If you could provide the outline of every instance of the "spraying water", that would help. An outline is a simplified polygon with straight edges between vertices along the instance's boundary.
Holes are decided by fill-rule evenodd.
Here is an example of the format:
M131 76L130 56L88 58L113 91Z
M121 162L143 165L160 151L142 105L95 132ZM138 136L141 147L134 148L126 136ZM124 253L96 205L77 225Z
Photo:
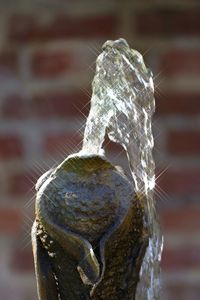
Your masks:
M92 85L93 89L90 112L87 121L84 135L83 146L81 152L101 155L103 152L102 146L106 133L111 140L123 146L127 154L136 194L145 198L145 218L144 222L150 233L149 243L140 272L140 280L137 287L136 300L155 300L159 299L160 282L159 278L160 272L160 263L162 248L162 239L156 217L155 206L153 196L153 190L155 182L154 165L154 161L152 155L152 149L154 144L151 126L151 119L155 109L154 90L152 75L150 70L146 68L141 54L135 50L131 49L124 39L120 39L115 41L107 41L103 46L103 51L97 59L96 72Z

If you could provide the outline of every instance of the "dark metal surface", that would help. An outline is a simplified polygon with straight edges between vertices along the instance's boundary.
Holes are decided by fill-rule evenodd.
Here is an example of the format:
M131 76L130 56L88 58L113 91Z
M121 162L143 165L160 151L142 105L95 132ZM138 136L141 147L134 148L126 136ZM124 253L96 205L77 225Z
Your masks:
M148 237L143 225L144 214L143 207L143 199L135 194L133 187L124 174L119 171L102 156L80 156L68 157L61 165L45 174L37 183L36 210L36 216L32 231L32 239L39 300L46 300L74 300L89 299L94 300L135 299L136 286L139 279L139 271L147 245Z

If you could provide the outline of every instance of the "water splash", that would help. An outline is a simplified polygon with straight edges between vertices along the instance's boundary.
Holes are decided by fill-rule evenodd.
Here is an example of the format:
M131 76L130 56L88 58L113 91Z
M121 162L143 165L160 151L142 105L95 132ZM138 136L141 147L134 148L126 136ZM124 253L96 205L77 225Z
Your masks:
M107 41L103 46L103 51L97 59L96 72L92 85L93 89L90 112L87 121L84 136L82 152L89 153L102 154L103 151L102 146L106 132L111 140L123 146L126 151L135 188L136 194L145 196L145 224L148 228L150 233L149 245L140 272L140 282L138 282L136 300L155 300L159 299L160 282L159 283L160 266L159 268L162 249L162 239L157 221L153 196L153 190L155 182L154 167L154 161L152 155L152 149L154 144L151 126L151 119L155 109L154 90L152 75L150 70L146 68L141 54L135 50L131 49L124 39L120 39L115 41Z

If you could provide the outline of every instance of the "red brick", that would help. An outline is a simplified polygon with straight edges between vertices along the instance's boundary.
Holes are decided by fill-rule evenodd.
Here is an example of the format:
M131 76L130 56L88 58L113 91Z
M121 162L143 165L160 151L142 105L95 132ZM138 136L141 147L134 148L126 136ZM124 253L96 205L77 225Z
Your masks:
M171 300L177 299L180 300L195 300L199 299L200 291L200 287L198 284L192 283L187 283L183 282L179 283L175 281L173 283L165 285L166 286L166 290L163 292L166 297L166 291L168 296L166 299Z
M21 137L20 137L16 135L9 135L11 134L5 135L5 134L0 136L0 159L4 159L19 158L23 156L23 146Z
M200 114L200 93L196 92L168 92L164 92L164 96L157 95L156 98L156 114L164 115L165 114L174 114L187 115L191 115Z
M24 42L47 41L53 39L79 38L100 37L109 37L113 36L116 32L117 19L115 15L111 14L103 15L99 15L83 17L75 17L65 14L58 14L48 22L44 24L31 15L17 15L12 17L9 28L9 36L11 41L18 42Z
M18 94L11 94L2 100L2 104L1 109L3 119L4 118L15 119L19 119L28 117L30 112L28 108L28 102L26 98L25 100L25 97Z
M169 10L165 9L159 10L150 10L143 12L138 12L136 15L136 20L133 21L136 27L136 32L140 35L164 36L173 36L178 35L189 36L187 35L194 36L200 34L200 9L198 8L194 10Z
M199 75L200 73L200 50L196 49L184 49L178 48L180 49L172 49L162 54L160 60L160 65L159 69L161 70L163 75L168 76L173 76L188 75L186 76L195 75Z
M116 154L114 155L119 154L125 151L122 146L117 143L111 141L108 137L109 136L106 136L104 141L103 146L104 150L114 154L114 153Z
M8 33L10 39L14 41L28 41L34 39L36 38L34 37L40 36L40 30L39 25L37 22L36 15L35 17L29 14L17 14L13 16L12 17L10 21Z
M183 233L181 234L188 233L197 233L199 232L200 224L200 205L195 204L191 204L189 205L185 205L181 207L179 205L179 207L163 210L160 217L161 225L163 229L163 231L167 232L176 233Z
M0 51L0 78L4 78L3 79L9 75L16 75L18 70L18 62L17 53L11 50Z
M79 18L71 17L64 15L59 15L55 18L54 22L47 27L45 33L46 37L51 38L59 38L82 37L86 38L93 37L101 37L108 36L106 37L112 36L116 33L116 29L117 21L116 16L111 14L107 15L97 15L89 17Z
M162 267L164 271L170 271L191 270L199 270L200 268L200 247L190 247L186 245L173 249L171 249L164 247L164 249L162 257Z
M20 172L12 174L8 177L9 183L8 193L9 195L18 196L23 195L21 196L26 196L26 195L34 186L36 182L39 177L39 175L34 171L28 173L24 171L25 172Z
M200 149L200 131L170 131L168 135L168 151L173 154L178 155L198 155L199 157Z
M57 133L48 135L44 141L44 149L47 153L52 154L52 155L57 154L61 155L61 157L67 156L70 154L77 152L81 149L82 143L82 137L78 134L80 133L74 133L70 134L67 132L65 133Z
M0 207L0 230L1 234L9 235L18 234L22 228L22 216L19 210L17 209L8 208Z
M138 12L135 16L133 30L139 35L160 35L164 33L163 30L164 25L163 24L164 20L163 19L162 13L152 11L150 12Z
M34 270L34 268L33 255L32 250L30 246L28 247L24 249L17 249L13 252L13 256L11 258L10 265L10 269L11 267L12 271L16 271L21 273L24 272L31 272L31 274ZM31 246L31 236L30 238L30 244Z
M156 184L164 191L168 194L173 195L185 196L195 195L200 193L200 170L196 169L182 168L178 170L166 170L161 177L159 177Z
M71 62L72 58L70 54L65 51L52 51L50 52L44 51L42 52L38 52L33 55L32 62L32 69L33 75L40 78L45 77L49 78L54 77L61 75L65 73L71 69Z
M74 116L78 116L83 117L84 115L88 115L89 109L89 98L82 92L55 91L51 92L46 91L46 93L35 95L33 98L33 111L36 116L47 117L57 117L62 118Z

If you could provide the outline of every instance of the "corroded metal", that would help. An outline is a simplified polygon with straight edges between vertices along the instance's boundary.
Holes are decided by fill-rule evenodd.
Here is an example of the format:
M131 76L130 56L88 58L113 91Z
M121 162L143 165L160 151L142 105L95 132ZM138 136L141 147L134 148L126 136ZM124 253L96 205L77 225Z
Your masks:
M68 158L57 167L43 175L38 181L36 187L37 191L36 202L36 216L32 231L33 249L39 300L79 300L83 299L100 300L122 300L135 299L136 287L139 280L139 272L147 245L148 234L143 225L144 214L143 199L135 194L134 188L125 175L108 161L104 156L96 155L84 155L78 154Z

